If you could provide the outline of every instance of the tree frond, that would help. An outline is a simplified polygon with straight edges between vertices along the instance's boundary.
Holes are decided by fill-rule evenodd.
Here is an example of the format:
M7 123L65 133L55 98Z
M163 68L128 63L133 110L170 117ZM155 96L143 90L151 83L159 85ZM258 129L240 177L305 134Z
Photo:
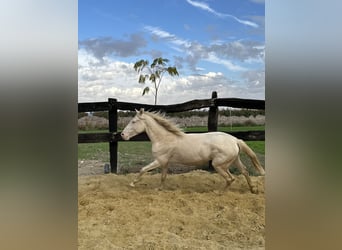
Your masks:
M141 83L145 83L145 76L144 75L140 75L139 78L138 82Z
M153 82L154 84L156 81L156 75L155 74L151 74L149 78L149 80Z
M143 95L147 94L150 90L149 87L145 87L142 94Z
M176 67L169 67L168 66L167 71L169 74L169 75L174 76L175 75L179 75L178 71L177 71Z
M166 66L166 63L170 62L169 61L169 60L165 58L159 57L160 58L155 58L152 64L151 63L151 68L153 68L158 65L161 66Z
M148 65L149 61L148 63L148 60L141 60L137 61L134 65L135 72L136 71L139 73L143 70L146 65Z

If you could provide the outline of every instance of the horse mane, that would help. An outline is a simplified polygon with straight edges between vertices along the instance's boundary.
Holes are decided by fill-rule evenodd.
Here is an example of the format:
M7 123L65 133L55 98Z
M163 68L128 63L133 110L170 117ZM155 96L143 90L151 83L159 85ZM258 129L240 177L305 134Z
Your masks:
M168 131L178 136L183 136L184 134L184 132L175 124L171 121L165 118L164 114L157 112L147 112L147 111L143 113L145 114L152 118L160 125Z

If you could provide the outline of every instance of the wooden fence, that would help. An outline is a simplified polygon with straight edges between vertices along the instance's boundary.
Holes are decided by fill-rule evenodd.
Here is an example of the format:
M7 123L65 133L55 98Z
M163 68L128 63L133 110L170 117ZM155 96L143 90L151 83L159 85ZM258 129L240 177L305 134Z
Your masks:
M265 100L257 100L233 98L218 98L215 90L210 99L206 99L194 100L180 104L168 105L150 105L137 103L119 102L115 99L109 98L107 102L79 103L78 106L78 112L108 111L109 125L109 132L103 133L84 133L78 134L78 143L88 143L109 142L110 158L110 167L112 173L117 173L117 163L118 141L124 141L121 137L120 132L117 131L118 110L124 110L133 111L142 108L149 111L160 111L166 113L173 113L187 111L195 109L209 108L208 119L208 131L217 131L218 125L218 107L222 106L227 107L253 109L265 110ZM231 134L241 139L248 141L258 141L265 140L265 131L246 131L242 132L228 132ZM130 139L130 141L148 141L149 139L145 133L143 133Z

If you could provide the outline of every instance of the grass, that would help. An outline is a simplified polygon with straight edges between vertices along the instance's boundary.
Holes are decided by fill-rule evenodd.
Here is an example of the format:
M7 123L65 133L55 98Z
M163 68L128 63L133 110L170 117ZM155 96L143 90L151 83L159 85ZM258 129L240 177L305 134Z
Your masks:
M98 160L106 162L109 162L109 143L81 143L83 144L78 144L78 160Z
M246 142L253 151L258 154L265 155L265 141L246 141Z
M265 126L263 125L261 126L235 126L231 128L226 126L224 127L220 126L218 127L218 131L230 132L243 131L256 131L265 130ZM197 126L198 127L192 127L184 128L182 129L186 132L205 132L207 131L207 127L203 127ZM109 131L107 130L103 129L105 130L89 130L83 131L85 130L79 130L79 133L83 133L81 134L88 133L104 133ZM119 129L120 132L123 129Z

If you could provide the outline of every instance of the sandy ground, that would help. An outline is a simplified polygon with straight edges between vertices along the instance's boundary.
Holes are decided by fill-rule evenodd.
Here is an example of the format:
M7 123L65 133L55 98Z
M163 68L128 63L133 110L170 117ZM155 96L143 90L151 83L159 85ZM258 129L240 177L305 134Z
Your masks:
M165 190L161 191L156 190L160 182L160 174L146 174L134 189L128 183L135 178L135 173L124 175L109 174L103 175L79 175L78 226L78 249L265 249L265 204L264 177L252 177L252 180L258 184L259 194L251 194L243 176L239 175L228 191L222 191L225 183L222 177L215 173L209 173L205 171L198 170L187 173L168 175Z

